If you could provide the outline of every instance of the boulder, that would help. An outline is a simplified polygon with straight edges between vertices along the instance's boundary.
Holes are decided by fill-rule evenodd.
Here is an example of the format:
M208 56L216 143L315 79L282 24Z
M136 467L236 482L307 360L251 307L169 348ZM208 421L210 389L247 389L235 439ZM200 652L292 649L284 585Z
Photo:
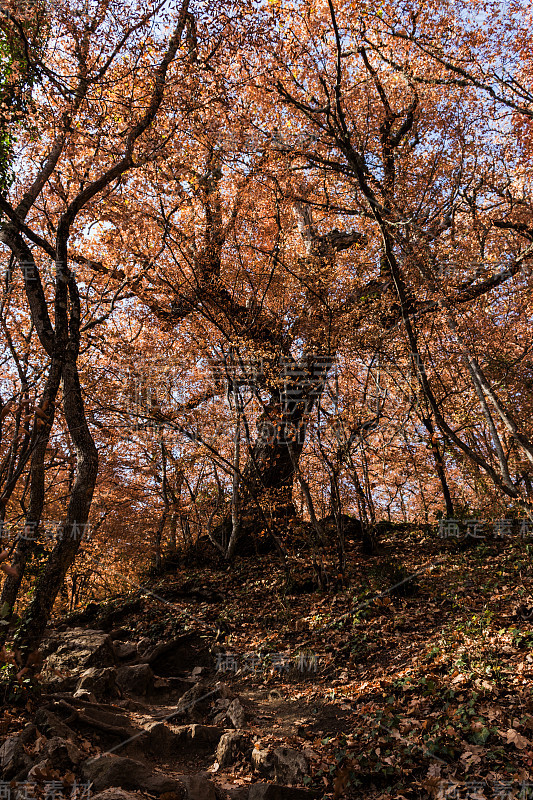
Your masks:
M42 649L46 659L42 675L43 683L68 691L73 690L79 678L83 672L91 667L101 668L115 666L115 657L111 637L102 630L87 630L80 628L75 628L70 630L52 633L44 643Z
M71 741L58 737L53 737L47 741L41 753L47 760L50 764L52 768L60 770L62 774L66 771L79 764L82 759L82 755L80 751Z
M224 729L220 727L197 724L193 724L189 726L190 733L189 737L193 744L202 745L213 747L217 745L224 733Z
M244 728L246 724L246 712L239 698L235 698L230 704L226 712L226 717L236 729Z
M75 691L83 690L87 691L99 699L101 698L114 697L118 695L118 688L116 682L117 670L113 667L100 668L92 667L82 672Z
M136 645L130 642L113 641L113 645L115 656L119 659L129 659L137 655L137 649Z
M137 664L135 665L126 665L119 668L116 675L116 681L121 690L127 693L138 696L145 695L151 686L153 679L153 672L148 664Z
M186 745L189 731L186 725L182 728L173 729L162 722L154 722L146 726L146 733L141 736L141 744L147 746L151 752L163 755L169 755L176 752L176 750Z
M35 740L37 732L35 725L28 723L18 736L11 736L6 739L0 747L0 772L4 779L9 780L23 771L29 769L32 765L32 761L25 751L25 746L30 744Z
M97 792L110 787L119 787L123 789L134 789L158 795L168 792L176 793L176 800L185 800L186 795L183 783L177 779L151 769L146 765L133 759L105 754L85 762L82 767L82 774L85 780L92 782L94 788Z
M75 732L68 726L55 714L47 709L42 708L37 711L34 718L34 722L41 733L48 737L57 737L73 741L75 740L76 736Z
M201 773L190 775L179 775L178 777L185 787L187 800L217 800L217 796L215 786L205 773Z
M274 776L277 781L289 784L301 783L309 771L309 766L306 757L300 752L291 748L280 747L273 750L267 749L258 749L254 748L252 752L252 763L257 772L267 777Z
M199 682L183 694L178 703L175 711L171 717L189 720L194 722L207 716L212 703L221 696L219 687L210 690L204 683Z
M251 760L254 769L260 774L266 777L271 777L274 773L274 757L272 751L267 748L261 749L254 747L252 751Z
M240 755L251 756L251 744L250 737L245 733L235 730L223 734L218 744L216 752L216 759L221 769L233 765Z

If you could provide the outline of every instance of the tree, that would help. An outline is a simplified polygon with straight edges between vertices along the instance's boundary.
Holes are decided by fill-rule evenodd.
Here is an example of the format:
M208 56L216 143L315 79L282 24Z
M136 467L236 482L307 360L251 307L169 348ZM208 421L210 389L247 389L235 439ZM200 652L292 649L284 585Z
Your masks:
M54 11L58 33L66 38L60 55L39 59L36 53L31 54L46 77L41 87L42 112L48 103L52 113L43 113L39 141L34 140L28 125L25 155L42 164L26 186L16 183L11 190L13 202L2 196L0 206L7 218L0 237L21 267L27 300L39 341L50 362L40 407L52 410L61 381L64 414L76 456L76 466L63 527L63 533L49 557L17 636L19 647L31 653L40 640L56 596L81 544L78 532L86 526L97 475L98 454L87 422L78 366L81 338L81 301L75 274L71 266L76 256L71 243L74 239L79 261L87 215L104 192L109 192L136 165L150 160L160 145L149 135L163 101L169 68L178 53L188 21L187 5L182 6L165 41L156 48L146 35L155 9L138 17L133 10L127 14L113 4L101 3L89 19L81 9L57 7ZM45 431L41 432L35 451L40 459L32 474L29 522L37 529L44 501L42 459L53 419L50 412ZM133 89L117 120L104 130L98 87L106 87L107 102L112 101L113 86ZM50 296L46 295L41 278L46 257L55 264L55 282ZM50 216L41 217L39 205L48 186L52 186ZM132 48L142 43L142 58L135 61ZM20 569L24 564L23 544L18 547ZM50 319L50 306L54 312L54 322ZM116 25L118 13L124 18Z

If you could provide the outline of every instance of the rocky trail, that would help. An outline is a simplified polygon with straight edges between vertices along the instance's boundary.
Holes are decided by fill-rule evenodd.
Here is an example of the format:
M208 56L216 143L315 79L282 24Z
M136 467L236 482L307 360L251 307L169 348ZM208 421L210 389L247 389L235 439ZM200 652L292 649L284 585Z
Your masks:
M18 786L34 785L35 796L49 794L53 781L70 781L82 796L90 784L90 796L99 800L134 800L142 795L169 800L299 800L318 796L316 792L294 785L304 781L309 771L308 758L300 751L287 747L263 748L257 745L259 723L272 720L273 712L268 710L269 693L265 693L266 713L258 699L238 696L226 683L221 682L213 666L214 660L200 637L191 632L151 646L150 640L126 641L127 632L76 628L51 633L45 644L46 665L42 675L44 691L38 709L19 735L8 736L0 749L0 766L4 782L10 782L16 799ZM224 773L240 762L249 762L257 776L255 783L234 779L232 783ZM270 692L275 707L278 696Z
M497 543L459 553L422 534L416 543L399 533L392 535L371 563L353 555L346 584L324 593L307 588L311 578L302 567L290 592L284 590L284 573L269 555L236 564L233 569L186 566L137 588L52 621L42 645L43 667L31 691L21 687L17 697L9 696L11 684L4 681L0 723L0 799L7 800L204 800L409 799L442 798L476 780L484 786L482 798L498 797L498 786L507 785L510 797L533 796L533 577L529 553L519 546L501 548ZM391 569L389 553L400 552L408 574L418 575L417 584L399 596L392 591L403 571ZM422 569L431 556L436 566L431 572Z

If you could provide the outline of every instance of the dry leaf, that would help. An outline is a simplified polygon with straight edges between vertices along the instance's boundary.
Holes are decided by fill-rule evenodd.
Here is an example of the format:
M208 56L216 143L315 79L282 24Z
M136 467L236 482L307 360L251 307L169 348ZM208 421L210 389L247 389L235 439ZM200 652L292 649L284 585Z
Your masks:
M528 739L517 732L514 728L509 728L506 734L507 742L509 744L514 744L516 748L520 750L524 749L531 744Z

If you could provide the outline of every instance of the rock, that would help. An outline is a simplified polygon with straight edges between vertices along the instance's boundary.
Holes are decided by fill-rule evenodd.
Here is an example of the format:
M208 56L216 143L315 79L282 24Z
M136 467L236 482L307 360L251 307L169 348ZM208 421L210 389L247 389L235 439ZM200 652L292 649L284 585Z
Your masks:
M9 779L32 766L32 760L26 753L24 748L35 740L37 730L34 724L28 723L19 735L9 737L4 741L0 747L0 769L4 779Z
M269 777L274 774L274 757L272 751L268 749L260 749L253 747L251 759L254 769L262 775Z
M275 774L276 780L290 784L301 783L303 779L309 772L309 765L305 756L300 752L290 748L280 747L273 750Z
M149 663L155 674L161 677L169 677L177 675L190 675L194 667L206 667L208 673L212 673L212 657L207 636L198 631L190 630L185 633L168 640L158 642L154 647L150 647L142 656L143 662Z
M220 712L224 718L231 701L229 698L220 698L215 700L215 706L213 712L215 714L218 712Z
M133 792L128 792L119 788L111 788L91 796L91 800L142 800L141 795Z
M39 750L38 758L41 759L38 763L33 764L25 776L25 782L29 784L36 783L45 784L50 782L52 771L57 775L66 773L76 769L76 767L82 759L82 755L79 749L71 742L58 737L54 737L45 743L43 747ZM28 800L28 797L22 792L19 796L21 800Z
M127 739L135 738L144 733L143 729L139 729L132 724L131 717L126 713L113 706L109 705L105 705L84 705L80 711L76 719L72 720L72 725L77 728L81 725L83 730L87 725L94 728L98 731L102 730L109 734L115 735Z
M19 754L24 750L18 736L9 736L0 747L0 769L5 770L10 768Z
M82 774L85 780L93 782L94 789L98 792L109 787L119 787L125 789L136 789L154 794L162 794L168 792L176 792L176 800L185 800L186 795L183 782L159 772L154 771L144 764L132 759L105 754L85 762L82 767Z
M83 672L91 667L109 667L115 665L115 658L111 637L102 630L87 630L80 628L76 628L60 632L54 632L44 643L42 649L46 660L42 675L43 682L49 685L58 686L67 691L73 690L78 678Z
M124 691L134 695L145 695L152 683L153 679L153 674L152 670L148 664L138 664L119 667L117 671L116 680L119 687Z
M132 635L135 635L132 631L128 629L123 627L119 627L114 629L110 631L110 636L115 644L115 640L124 641L131 639Z
M205 677L206 674L208 670L204 667L200 666L195 666L197 667L194 667L191 674L192 678L196 680L202 678L200 677Z
M227 708L229 704L226 704L226 701L230 701L235 698L235 693L231 690L229 686L220 681L216 685L219 694L216 700L217 706L223 706Z
M238 698L235 698L230 704L227 710L226 715L228 719L236 729L244 728L246 724L246 713L242 704Z
M39 709L34 718L34 722L41 733L48 737L57 737L73 741L75 740L76 736L75 732L68 726L56 715L52 712L46 709Z
M96 696L90 692L86 689L76 689L73 695L74 698L83 700L89 703L96 704L98 703Z
M175 711L173 717L188 719L192 721L206 716L213 701L219 697L219 688L210 689L203 683L199 682L183 694L179 701Z
M197 724L189 725L190 737L193 743L212 746L217 745L224 733L224 729L216 726L210 726Z
M317 793L307 789L295 788L277 784L256 783L251 786L249 791L248 800L311 800L318 797Z
M224 733L220 739L216 752L216 759L221 768L233 765L240 755L246 755L251 756L251 742L248 735L238 730Z
M213 782L203 773L199 773L195 775L179 775L179 779L185 787L187 792L186 796L187 800L217 800L217 796Z
M92 693L97 699L116 696L118 694L116 680L117 672L115 668L111 667L101 668L91 667L82 673L78 682L76 691L85 690Z
M156 722L146 726L146 736L142 735L141 742L142 744L146 743L150 750L155 753L167 755L173 753L178 749L185 746L189 737L189 731L187 725L182 728L174 729L162 722Z
M290 748L282 747L273 750L267 749L253 749L251 758L254 768L261 774L267 777L275 776L275 779L289 784L301 783L303 779L308 773L309 769L308 762L304 755L298 751Z
M141 736L141 743L149 748L154 753L172 754L184 749L208 750L212 752L225 730L214 726L206 726L197 724L180 726L170 726L162 722L151 723L146 728L146 735Z
M186 670L192 658L195 658L195 652L198 648L198 644L193 648L193 640L198 637L198 633L194 631L190 631L168 640L160 641L154 646L149 648L142 656L142 661L149 664L157 675L163 677L168 677L177 673L181 673Z
M25 775L25 784L45 783L46 777L50 772L52 765L48 759L45 759L33 765ZM15 796L16 800L24 800L24 792L20 790L15 792Z
M42 751L42 753L46 758L54 769L58 769L63 773L79 763L82 759L81 751L70 741L58 737L54 737L47 741Z
M113 647L115 652L115 656L119 659L126 659L131 658L137 654L137 647L133 643L129 642L113 641Z

